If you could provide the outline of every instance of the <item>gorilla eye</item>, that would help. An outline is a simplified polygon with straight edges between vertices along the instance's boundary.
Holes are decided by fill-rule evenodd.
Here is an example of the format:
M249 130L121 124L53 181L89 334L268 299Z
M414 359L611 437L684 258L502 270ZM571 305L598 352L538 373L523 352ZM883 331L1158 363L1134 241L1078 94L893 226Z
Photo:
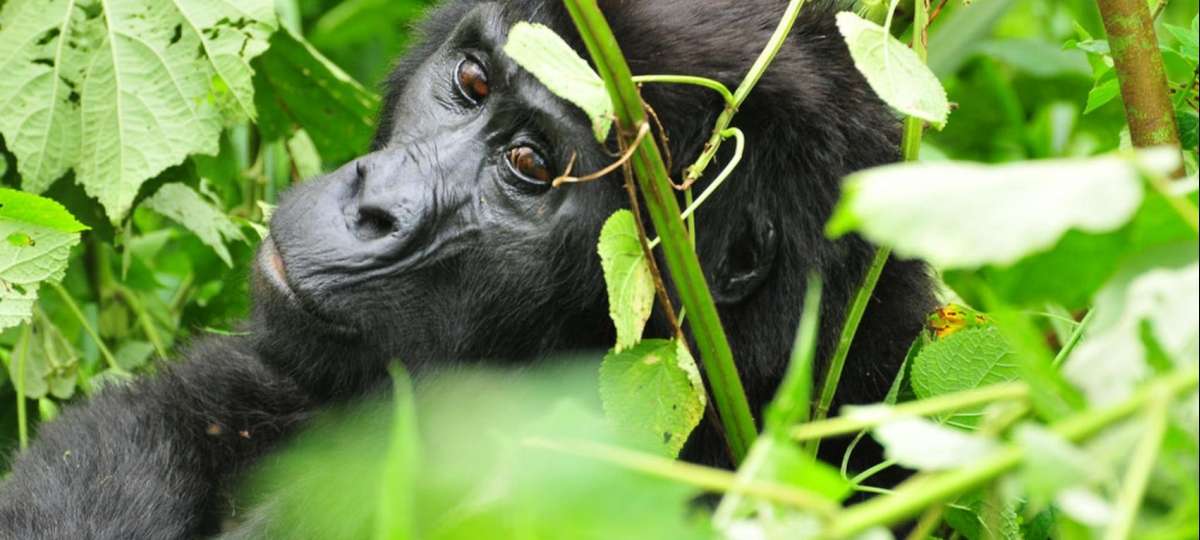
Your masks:
M510 169L516 173L521 179L533 184L545 184L551 181L552 175L546 162L538 152L529 146L516 146L507 151L506 160Z
M486 72L480 63L470 58L464 58L458 65L456 69L456 86L461 95L473 105L478 105L488 96L490 89Z

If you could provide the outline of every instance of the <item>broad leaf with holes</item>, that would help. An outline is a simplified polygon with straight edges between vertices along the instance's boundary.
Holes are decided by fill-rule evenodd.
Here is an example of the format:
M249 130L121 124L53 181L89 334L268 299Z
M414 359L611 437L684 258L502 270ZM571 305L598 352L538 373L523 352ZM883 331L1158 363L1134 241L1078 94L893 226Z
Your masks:
M606 355L600 367L600 392L606 414L622 432L668 456L675 457L703 415L706 401L701 379L693 358L685 345L675 340L650 339L640 342L631 349Z
M249 60L264 51L275 24L272 0L180 0L168 1L110 0L102 3L67 0L12 0L0 13L0 74L0 130L17 158L25 189L39 193L72 168L79 183L104 206L109 218L114 222L124 218L143 182L194 153L215 154L223 121L255 117Z
M38 196L10 189L0 188L0 330L29 321L40 283L47 280L60 281L66 268L71 247L79 242L80 232L87 229L58 203Z
M634 215L629 210L619 210L608 219L602 228L598 248L607 287L609 302L609 312L617 331L616 352L621 351L636 344L641 338L643 330L651 312L655 293L653 279L641 245Z

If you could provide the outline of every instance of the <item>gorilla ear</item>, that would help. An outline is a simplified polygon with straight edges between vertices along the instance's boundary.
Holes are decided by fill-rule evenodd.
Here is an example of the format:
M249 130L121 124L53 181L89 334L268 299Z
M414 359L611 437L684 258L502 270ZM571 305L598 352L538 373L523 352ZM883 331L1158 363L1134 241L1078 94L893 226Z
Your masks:
M740 303L760 288L773 269L777 251L778 239L774 224L769 217L758 214L747 213L743 220L723 237L723 245L718 246L721 252L710 284L714 299L718 304L729 305Z

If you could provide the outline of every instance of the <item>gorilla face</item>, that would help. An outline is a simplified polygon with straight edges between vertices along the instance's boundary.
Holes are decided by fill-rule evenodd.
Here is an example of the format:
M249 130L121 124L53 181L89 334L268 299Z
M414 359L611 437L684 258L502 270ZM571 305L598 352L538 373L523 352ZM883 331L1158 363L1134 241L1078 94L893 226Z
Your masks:
M283 201L272 218L269 239L260 247L255 281L257 318L272 338L264 353L278 355L280 347L325 350L328 369L365 372L352 378L367 380L395 358L414 369L424 363L486 358L521 359L552 348L603 347L607 332L603 283L594 247L602 221L624 202L624 191L613 181L552 188L551 183L574 157L574 171L592 171L611 160L593 139L585 116L554 96L501 51L510 24L496 4L474 6L434 51L400 77L404 87L394 89L390 126L379 134L378 148L331 173L296 187Z

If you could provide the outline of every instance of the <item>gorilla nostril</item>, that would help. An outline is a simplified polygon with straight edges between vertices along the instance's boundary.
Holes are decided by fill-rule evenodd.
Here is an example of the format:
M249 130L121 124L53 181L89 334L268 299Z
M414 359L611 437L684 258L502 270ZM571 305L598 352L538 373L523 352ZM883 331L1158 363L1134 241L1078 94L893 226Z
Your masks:
M385 237L393 233L396 228L396 219L389 213L376 207L361 207L359 211L354 227L355 232L360 240L373 240Z

